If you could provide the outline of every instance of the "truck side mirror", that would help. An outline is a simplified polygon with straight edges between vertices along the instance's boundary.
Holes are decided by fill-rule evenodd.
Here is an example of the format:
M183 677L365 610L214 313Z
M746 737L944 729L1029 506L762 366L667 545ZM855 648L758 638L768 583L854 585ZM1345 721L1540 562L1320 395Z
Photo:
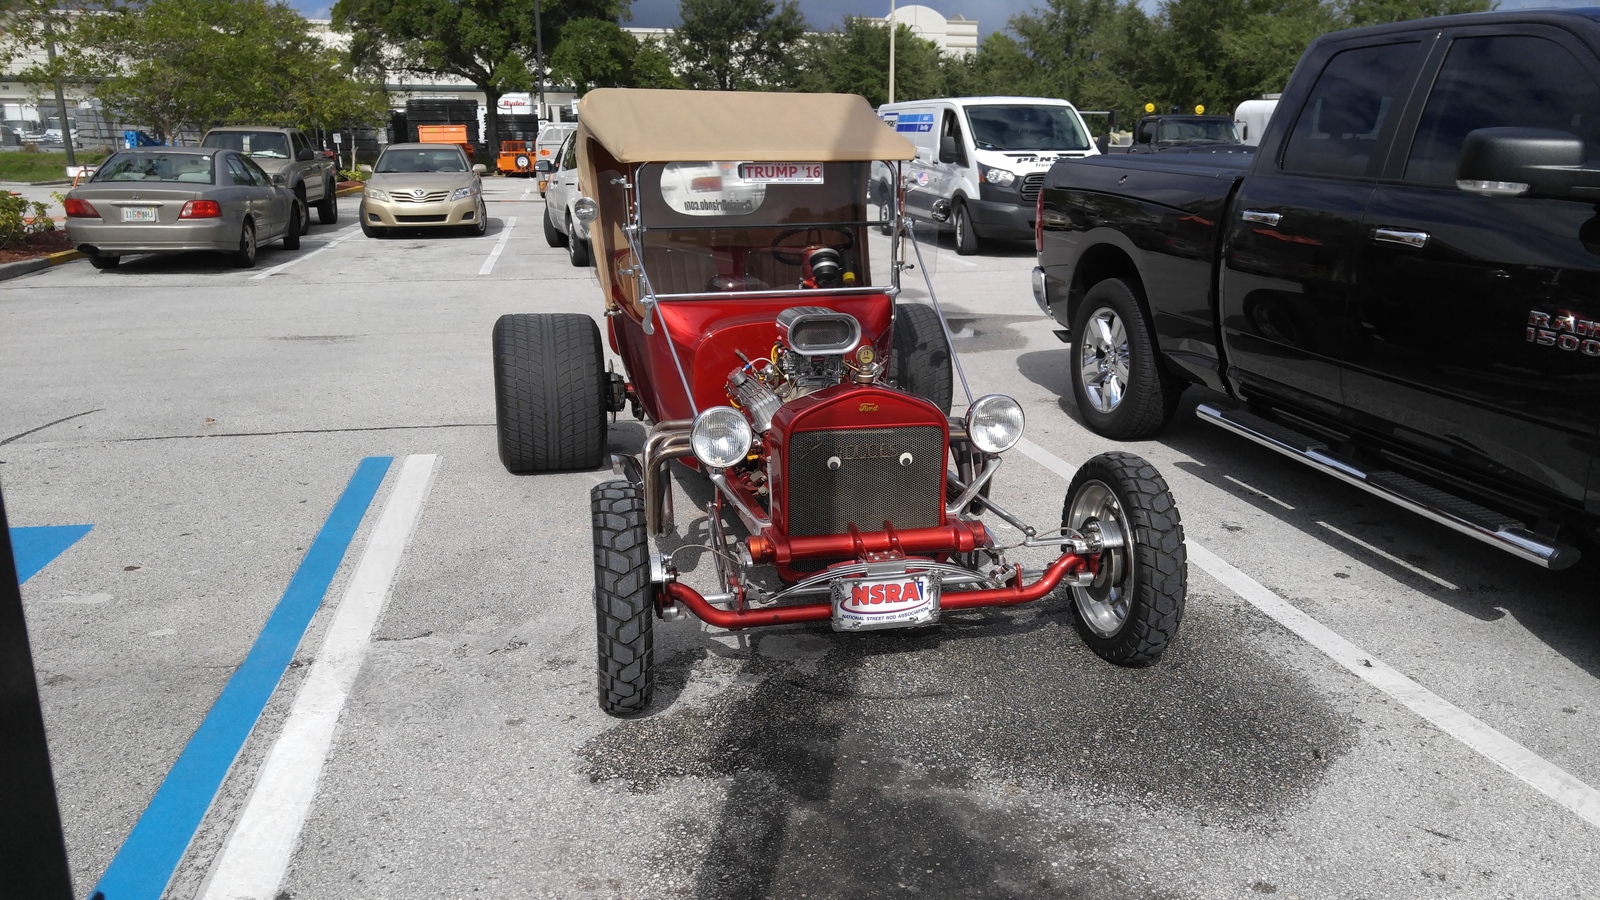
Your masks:
M553 169L552 162L547 159L540 159L535 164L535 171L538 173L550 173Z
M1569 132L1558 129L1511 127L1475 129L1466 136L1457 162L1456 184L1459 189L1491 196L1520 196L1561 199L1569 198L1600 199L1600 169L1584 168L1587 157L1585 141Z
M1109 142L1109 135L1100 135L1095 140L1095 144L1100 153L1105 154L1108 152Z
M315 160L315 153L311 148L303 147L296 155L296 160L303 162Z

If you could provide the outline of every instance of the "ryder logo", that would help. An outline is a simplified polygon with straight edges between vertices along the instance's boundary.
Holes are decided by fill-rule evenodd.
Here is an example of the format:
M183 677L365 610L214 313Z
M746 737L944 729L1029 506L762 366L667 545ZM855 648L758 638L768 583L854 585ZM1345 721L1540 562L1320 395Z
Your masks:
M896 582L852 585L852 595L842 604L848 611L875 614L890 614L916 608L925 602L921 583L912 578L902 583Z

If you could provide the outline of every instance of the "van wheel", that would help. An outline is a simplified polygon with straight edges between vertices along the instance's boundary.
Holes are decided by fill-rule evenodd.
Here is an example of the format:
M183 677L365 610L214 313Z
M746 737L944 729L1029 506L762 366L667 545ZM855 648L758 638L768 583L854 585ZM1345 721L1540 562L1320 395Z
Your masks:
M980 242L972 224L965 202L958 199L952 206L951 217L955 232L956 249L959 255L975 255L979 250Z
M590 247L589 242L582 239L577 236L575 224L569 215L567 222L568 231L567 245L571 262L574 267L587 267L590 263Z
M543 220L544 233L548 246L553 248L565 246L568 237L556 228L552 220L550 211L547 206Z
M1077 306L1072 323L1071 380L1075 400L1085 424L1098 434L1120 440L1146 439L1160 432L1174 414L1185 383L1161 370L1151 334L1133 286L1123 279L1113 278L1096 283Z

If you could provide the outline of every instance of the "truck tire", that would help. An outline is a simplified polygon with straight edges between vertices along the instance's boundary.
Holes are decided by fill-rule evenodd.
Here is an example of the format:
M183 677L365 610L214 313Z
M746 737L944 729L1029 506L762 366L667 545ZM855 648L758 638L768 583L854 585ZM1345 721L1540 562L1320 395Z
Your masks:
M567 220L568 235L567 244L571 264L575 267L586 267L590 265L591 255L589 242L578 237L575 225L570 215Z
M325 182L325 192L317 207L318 220L320 224L327 225L335 224L338 220L337 191L337 185L334 180L330 179Z
M598 699L601 710L617 716L640 713L648 706L653 690L653 635L654 615L643 491L626 479L600 483L591 489L594 560L594 598L596 613Z
M1172 419L1185 384L1161 370L1151 333L1133 286L1118 277L1096 283L1079 303L1073 318L1071 379L1074 397L1085 424L1094 432L1117 440L1137 440L1154 436Z
M948 412L953 398L953 368L952 355L938 314L931 306L904 303L896 305L889 372L890 380L902 390L924 397L934 403L941 411Z
M567 237L553 223L549 209L547 206L543 219L544 235L550 248L566 246Z
M954 229L956 248L959 255L973 255L979 252L980 246L980 240L973 226L970 215L965 202L958 197L952 205L951 214L951 221Z
M283 236L282 246L286 250L296 250L300 248L301 241L302 227L307 218L307 211L304 204L297 199L291 203L290 218Z
M310 224L309 213L309 207L305 191L304 185L300 184L293 190L296 198L296 203L308 214L302 215L300 223L298 227L298 234L303 235L309 233Z
M1186 600L1186 550L1179 513L1166 482L1150 464L1134 454L1114 450L1089 459L1073 476L1064 504L1062 528L1081 531L1092 520L1114 526L1124 545L1102 551L1100 570L1089 587L1071 587L1073 622L1095 654L1114 664L1133 667L1148 666L1158 661L1178 631ZM1112 528L1101 525L1103 536L1112 537Z
M606 458L607 420L605 372L600 334L594 320L582 314L514 314L501 316L492 330L498 447L503 466L513 474L522 474L598 468Z
M258 247L254 222L247 217L243 222L238 250L231 254L231 260L237 268L252 268L255 264L258 251Z

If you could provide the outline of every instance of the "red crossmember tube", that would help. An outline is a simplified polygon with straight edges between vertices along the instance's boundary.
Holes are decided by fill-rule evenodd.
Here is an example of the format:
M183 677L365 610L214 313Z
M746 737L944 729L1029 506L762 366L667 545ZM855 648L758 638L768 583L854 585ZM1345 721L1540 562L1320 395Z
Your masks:
M748 538L748 546L754 562L787 565L800 560L852 558L869 553L895 552L910 555L929 555L937 553L969 553L988 542L983 523L955 519L943 526L898 530L886 526L884 531L862 532L853 528L848 533L806 536L757 535Z
M730 611L713 606L694 588L678 582L671 582L663 589L667 599L685 607L704 622L722 628L735 630L753 627L827 621L832 617L831 603L821 603ZM1089 559L1067 553L1051 564L1035 583L1023 586L1020 565L1010 585L1000 588L944 594L940 600L941 610L948 611L983 607L1016 605L1036 601L1051 592L1065 575L1091 569Z

